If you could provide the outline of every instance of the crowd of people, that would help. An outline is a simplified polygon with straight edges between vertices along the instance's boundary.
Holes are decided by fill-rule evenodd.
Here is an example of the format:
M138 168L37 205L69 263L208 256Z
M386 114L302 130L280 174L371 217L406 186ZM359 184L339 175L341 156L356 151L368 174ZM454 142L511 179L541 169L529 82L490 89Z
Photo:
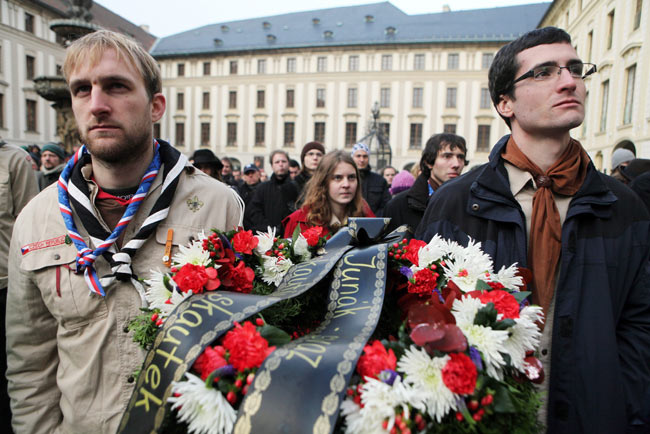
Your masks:
M408 225L418 239L427 242L437 235L466 245L473 239L493 258L496 269L515 263L532 271L532 301L542 306L546 316L539 355L545 370L539 419L551 433L650 432L650 215L639 196L648 203L648 160L634 158L632 151L616 150L612 169L617 179L597 171L581 144L570 137L570 130L584 122L585 78L597 68L581 61L565 30L549 27L530 31L498 51L488 74L489 90L495 108L512 132L495 143L488 162L462 174L467 164L467 142L456 134L435 134L427 141L418 164L409 169L382 168L381 174L371 171L368 146L360 142L350 150L327 149L319 142L306 143L297 162L281 149L267 156L272 173L267 177L259 160L240 167L206 149L196 150L189 160L168 143L152 137L153 125L163 116L166 106L158 64L144 49L125 36L104 30L86 35L69 46L63 68L83 145L70 159L57 143L48 143L37 153L0 142L0 198L6 206L0 209L0 324L6 324L6 350L1 346L0 374L0 425L4 432L115 432L133 390L134 376L146 355L133 342L127 325L140 310L143 288L138 279L154 268L168 267L171 253L203 229L229 230L239 226L256 231L274 230L279 237L319 225L328 236L347 224L349 217L391 217L390 227ZM40 167L38 179L31 171Z

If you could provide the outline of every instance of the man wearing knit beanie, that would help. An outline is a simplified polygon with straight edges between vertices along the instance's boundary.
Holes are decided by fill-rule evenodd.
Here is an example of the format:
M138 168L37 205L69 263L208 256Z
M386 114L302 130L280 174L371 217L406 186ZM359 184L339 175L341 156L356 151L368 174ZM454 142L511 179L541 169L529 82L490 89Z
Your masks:
M636 158L633 152L625 148L619 148L614 151L612 155L611 164L611 171L610 175L618 180L627 184L628 180L623 176L622 171L630 162Z
M53 142L49 142L42 147L41 154L42 171L43 175L42 181L41 190L57 181L65 165L65 160L66 154L62 147Z
M325 147L319 142L313 141L304 145L303 150L302 148L300 161L302 166L302 170L293 180L297 187L299 195L303 192L306 182L309 180L320 163L325 153Z
M369 149L367 145L363 143L358 143L353 146L351 155L358 169L361 178L359 182L362 188L362 195L372 210L375 215L379 217L383 215L384 208L391 198L386 180L379 174L371 171L371 167L369 163Z

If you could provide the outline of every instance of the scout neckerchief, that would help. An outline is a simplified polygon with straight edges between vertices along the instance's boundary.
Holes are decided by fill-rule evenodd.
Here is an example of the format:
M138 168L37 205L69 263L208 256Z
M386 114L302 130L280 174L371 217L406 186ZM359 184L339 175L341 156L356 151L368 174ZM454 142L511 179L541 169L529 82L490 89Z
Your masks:
M124 214L113 231L109 233L101 224L91 203L89 187L81 172L82 167L91 162L91 155L83 145L62 171L58 183L58 193L60 210L70 237L78 250L76 262L78 272L84 271L85 280L91 292L105 296L104 288L112 284L116 280L131 281L140 292L142 287L133 274L131 263L133 256L153 232L158 224L167 217L170 205L182 171L186 163L186 158L168 144L160 144L154 140L154 158L143 176L136 193L129 202ZM160 194L147 218L143 222L136 235L118 251L114 245L122 232L133 218L162 166L163 180ZM111 274L98 278L93 264L99 256L103 256L111 265ZM95 246L95 250L90 249L78 232L76 225L72 216L73 208Z

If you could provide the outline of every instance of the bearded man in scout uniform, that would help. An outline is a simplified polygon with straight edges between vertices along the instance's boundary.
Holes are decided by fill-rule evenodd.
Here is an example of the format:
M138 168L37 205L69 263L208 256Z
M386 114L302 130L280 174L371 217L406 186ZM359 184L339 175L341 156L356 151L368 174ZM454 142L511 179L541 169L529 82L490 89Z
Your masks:
M98 31L76 41L67 50L64 72L71 94L73 110L84 145L70 160L57 183L47 188L25 207L17 220L10 249L7 309L7 339L9 392L12 404L14 430L19 433L114 433L133 390L135 372L141 365L145 354L133 341L127 326L143 304L143 288L137 279L147 277L152 269L165 270L178 245L184 244L203 229L231 230L241 223L242 210L233 190L192 167L184 156L168 144L152 137L153 126L164 114L166 103L161 91L160 69L154 59L139 45L125 36L107 31Z

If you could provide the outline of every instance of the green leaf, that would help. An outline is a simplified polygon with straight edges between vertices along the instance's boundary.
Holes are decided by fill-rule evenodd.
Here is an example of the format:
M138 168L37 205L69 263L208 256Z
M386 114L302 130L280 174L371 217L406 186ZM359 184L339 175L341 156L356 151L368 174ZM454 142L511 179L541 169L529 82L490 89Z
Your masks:
M524 301L531 293L530 291L520 291L522 292L518 292L512 293L512 294L518 303L520 303Z
M507 388L501 385L499 385L496 389L494 397L494 408L495 412L500 413L515 413L516 409L511 399Z
M503 319L505 320L498 321L494 323L491 325L492 329L497 330L506 330L511 327L515 325L517 323L512 319Z
M497 311L493 303L490 302L482 308L477 311L474 322L475 325L481 325L487 327L491 326L497 319Z
M491 289L491 288L485 281L478 279L476 285L476 290L485 291L490 291Z
M287 344L291 339L290 335L284 331L276 327L267 324L260 328L260 332L261 336L268 341L269 345L274 346L281 346Z
M300 226L300 224L297 224L293 232L291 242L290 252L292 257L295 255L294 250L294 246L301 233Z

